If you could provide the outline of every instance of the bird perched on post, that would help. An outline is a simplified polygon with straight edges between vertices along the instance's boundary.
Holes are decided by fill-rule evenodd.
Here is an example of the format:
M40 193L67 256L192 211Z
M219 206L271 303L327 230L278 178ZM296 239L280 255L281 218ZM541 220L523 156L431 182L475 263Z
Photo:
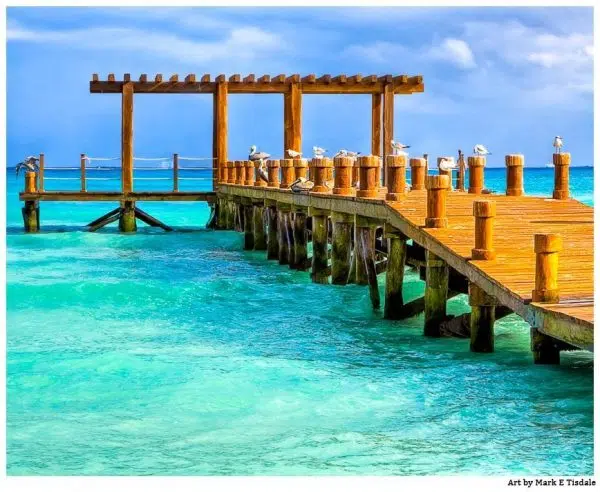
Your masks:
M294 158L301 158L302 156L302 152L299 152L292 149L287 149L287 151L286 151L289 157Z
M349 151L345 149L340 149L334 156L334 158L339 157L349 157L355 159L362 153L360 152Z
M453 157L445 157L440 160L439 165L439 169L443 171L450 171L455 168L456 168L457 165Z
M410 148L410 145L406 145L394 140L391 140L391 144L393 151L394 155L401 155L405 154L404 149Z
M314 182L310 181L303 177L298 177L290 186L292 193L299 193L305 191L310 191L314 186Z
M39 167L38 163L40 158L33 156L29 156L15 166L16 176L18 177L20 170L24 168L26 172L32 172L36 173L39 172Z
M249 160L253 162L268 159L271 155L264 152L258 152L257 149L256 145L252 145L250 148L250 153L248 157Z
M477 155L483 156L484 155L491 155L491 153L487 150L485 146L481 144L476 144L473 149L473 153Z
M562 137L558 136L555 136L554 138L553 145L555 148L557 153L560 154L562 149L563 143Z
M317 146L313 146L313 157L319 159L323 158L325 153L327 152L327 150Z

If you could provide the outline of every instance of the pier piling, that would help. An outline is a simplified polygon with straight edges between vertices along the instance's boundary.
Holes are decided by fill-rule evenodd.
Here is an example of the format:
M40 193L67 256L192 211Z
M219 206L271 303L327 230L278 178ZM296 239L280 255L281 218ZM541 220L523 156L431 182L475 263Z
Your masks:
M494 351L494 326L495 320L496 300L474 283L469 283L469 305L471 306L470 321L470 350L473 352L480 352L489 353Z
M290 208L289 204L282 203L278 202L277 207L278 220L277 224L278 242L278 260L280 265L289 265L290 254L289 249L288 228L286 223Z
M269 200L265 200L265 205L267 217L267 259L275 260L279 258L278 228L278 215L276 206L276 202Z
M373 309L380 309L380 296L378 287L377 276L375 261L375 252L374 248L375 238L375 227L371 226L359 228L357 238L361 245L360 250L363 258L357 258L357 262L363 261L364 267L367 276L367 280L369 287L369 294Z
M411 170L411 191L425 190L425 180L427 172L427 162L425 158L411 158L409 162Z
M570 153L555 153L553 156L553 161L555 168L553 198L559 200L565 200L569 199L569 168L571 160Z
M523 179L524 156L520 154L510 154L505 156L506 172L506 196L522 196L524 192Z
M250 250L254 249L254 233L253 210L253 206L251 200L242 198L242 212L244 219L243 232L244 230L244 250Z
M387 239L387 254L386 276L385 293L384 318L393 320L402 319L404 303L403 296L403 288L404 272L407 253L407 237L399 231L387 225L385 225L384 234ZM388 165L388 172L391 168Z
M558 277L558 267L559 253L562 249L562 238L560 234L553 233L551 234L534 234L534 250L536 254L536 262L535 287L532 293L532 302L557 303L559 300Z
M136 219L135 214L135 202L130 200L126 200L121 202L121 207L119 219L119 230L126 233L133 232L137 231Z
M331 216L332 222L332 243L331 266L331 283L335 285L343 285L347 284L350 270L352 239L352 229L354 218L352 215L338 212L333 212Z
M40 222L39 205L38 201L30 200L24 202L24 206L22 208L22 214L24 222L24 231L30 233L39 232L40 226Z
M475 194L481 194L484 188L484 169L486 161L485 156L468 156L469 178L469 184L468 193Z
M473 214L475 218L475 248L472 249L472 260L491 260L495 259L496 255L493 244L493 232L494 218L496 215L496 206L495 202L484 200L473 201Z
M311 278L314 283L320 283L324 284L328 283L328 216L329 212L321 209L309 208L309 214L312 219L312 247L313 253L311 269ZM326 167L313 167L313 169L321 169L326 170Z
M294 269L303 270L306 268L307 258L307 248L306 225L307 220L306 209L300 208L294 208L293 225L293 260L290 264L290 267Z
M426 178L427 198L427 214L425 222L425 227L432 228L443 228L447 227L448 221L446 214L446 196L449 184L449 177L446 175L431 175Z
M254 250L267 250L267 245L265 232L264 215L264 209L261 202L253 202L253 224L254 246Z
M451 169L445 170L441 169L440 166L441 161L445 159L452 159L452 156L443 156L437 158L438 174L440 175L444 175L448 176L449 180L448 191L452 191L453 187L452 182L452 171Z
M386 195L386 200L393 201L397 201L406 194L406 156L402 155L389 155L386 157L387 161L387 176L388 192Z
M448 291L449 269L447 263L427 249L426 256L426 283L424 299L425 306L424 307L424 334L427 336L440 336L440 325L446 318L446 307L448 296ZM433 176L436 177L442 177L448 180L447 176Z

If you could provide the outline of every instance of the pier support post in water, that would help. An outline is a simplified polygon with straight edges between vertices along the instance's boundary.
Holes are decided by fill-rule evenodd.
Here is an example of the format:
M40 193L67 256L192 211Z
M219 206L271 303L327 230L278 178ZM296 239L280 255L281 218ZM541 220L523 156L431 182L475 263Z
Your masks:
M559 200L565 200L569 199L569 167L571 160L570 153L555 153L553 156L553 161L555 168L555 174L553 198Z
M541 332L536 328L532 327L530 331L531 337L531 349L533 353L534 363L537 364L560 364L560 349L557 340Z
M486 159L484 156L468 156L469 178L469 184L468 193L475 194L481 194L484 188L484 170Z
M241 204L244 221L244 225L243 229L244 235L244 250L250 250L254 249L254 235L253 212L253 207L252 203L250 199L244 197Z
M493 232L494 218L496 215L496 206L495 202L484 200L478 200L473 202L473 214L475 218L475 248L472 249L472 260L491 260L495 259L496 255L493 244Z
M391 201L397 201L406 194L406 156L402 155L389 155L386 157L387 161L387 176L388 192L386 195L386 200Z
M350 269L352 241L352 231L354 219L352 215L333 211L331 216L332 222L332 239L331 272L331 283L337 285L343 285L347 284Z
M306 221L307 217L306 213L306 209L297 207L293 211L293 260L290 264L290 268L300 270L305 270L307 261L307 246Z
M364 271L366 275L366 282L369 286L369 293L373 308L377 310L380 306L380 297L377 280L377 276L375 262L375 233L376 227L380 224L366 217L356 215L356 245L361 247L356 250L360 253L356 256L356 265L362 263ZM357 268L357 284L358 282L358 270Z
M524 156L520 154L511 154L505 156L506 172L506 196L520 196L524 194L523 178Z
M469 283L469 305L471 306L470 321L470 351L477 352L489 353L494 351L494 330L496 301L494 297L489 295L474 283Z
M40 227L40 223L39 206L38 201L34 200L30 201L25 201L22 210L22 214L24 222L24 232L39 232Z
M411 191L425 190L425 179L427 172L427 162L425 158L411 158L409 162L411 170Z
M426 283L424 299L425 307L424 334L427 336L440 336L440 325L446 318L446 305L448 297L448 289L449 269L447 263L427 249L426 256Z
M253 223L254 245L254 250L266 250L267 248L264 219L264 214L263 201L253 202Z
M231 199L227 198L225 202L226 210L226 229L229 230L233 230L234 226L234 203Z
M275 201L269 200L265 200L265 204L267 219L267 259L275 260L279 258L278 229L278 215Z
M446 214L446 196L449 184L449 179L447 175L432 175L427 177L426 183L427 191L427 214L425 222L425 227L430 228L443 228L447 227L448 221Z
M278 221L277 225L278 239L278 260L280 265L289 265L289 254L290 256L289 248L290 240L288 237L288 228L287 223L290 210L290 205L285 203L277 203L277 209Z
M121 207L119 219L119 232L136 232L137 230L136 220L135 213L135 202L130 200L126 200L121 202Z
M328 218L329 212L325 210L317 209L310 207L309 214L312 218L312 244L313 254L311 270L311 278L314 283L328 283Z
M388 243L387 250L387 264L385 294L384 318L396 320L403 318L403 313L404 303L402 291L406 258L407 254L407 237L399 231L386 224L384 233ZM388 164L388 172L391 169Z

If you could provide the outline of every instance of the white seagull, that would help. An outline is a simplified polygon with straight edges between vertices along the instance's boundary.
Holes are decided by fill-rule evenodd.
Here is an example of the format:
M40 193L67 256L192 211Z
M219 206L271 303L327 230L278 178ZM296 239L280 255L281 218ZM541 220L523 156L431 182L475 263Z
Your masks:
M558 153L559 153L560 155L563 144L563 142L562 137L558 136L555 136L554 138L553 145Z
M296 158L301 158L302 156L302 152L299 152L292 149L287 149L287 153L289 157Z
M323 158L324 154L328 151L327 150L317 146L313 146L313 156L318 159Z
M336 157L348 157L356 159L361 153L359 152L349 151L345 149L341 149L334 155L334 159Z
M257 148L255 144L250 147L250 153L248 157L249 160L254 162L255 161L261 161L269 158L270 156L271 155L264 152L257 152Z
M410 145L406 145L401 143L397 141L391 140L391 145L395 156L396 155L400 155L405 154L404 149L410 148Z
M481 144L476 144L473 149L473 153L477 155L491 155L491 153L487 150L485 146Z
M439 169L443 171L449 171L455 168L456 168L457 165L453 157L444 157L439 163Z

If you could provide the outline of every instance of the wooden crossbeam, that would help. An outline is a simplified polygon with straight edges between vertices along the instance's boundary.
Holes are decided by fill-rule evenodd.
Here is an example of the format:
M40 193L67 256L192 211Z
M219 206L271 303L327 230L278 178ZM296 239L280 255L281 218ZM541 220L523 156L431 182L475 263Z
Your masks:
M142 83L147 83L147 74L141 74L139 78L139 82Z
M362 79L362 75L361 74L358 74L348 77L348 83L355 84L361 83Z
M123 79L124 82L130 82L131 80L131 75L129 73L125 73Z
M423 83L423 79L422 75L416 75L418 76L413 76L408 78L408 83L414 85L421 84Z
M174 74L169 78L169 82L178 82L178 74Z
M99 78L99 77L97 73L94 73L92 76L92 81L94 82L98 82Z
M333 83L337 83L344 84L347 82L347 76L345 75L339 75L337 76L332 78L331 80Z
M373 84L377 82L377 76L375 75L368 75L363 79L363 83L368 84Z
M215 82L219 83L220 82L225 82L226 80L226 76L223 74L221 74L216 77Z
M294 74L290 76L286 79L287 84L288 83L296 83L300 82L300 75L298 74Z
M109 73L108 76L108 82L115 82L115 77L114 73Z
M393 77L393 82L396 83L404 84L408 83L408 76L406 75L399 75L401 76L397 76Z
M385 75L378 77L378 81L380 82L387 83L392 83L393 79L392 75Z
M155 83L162 83L163 79L163 78L162 74L156 74L155 77Z

